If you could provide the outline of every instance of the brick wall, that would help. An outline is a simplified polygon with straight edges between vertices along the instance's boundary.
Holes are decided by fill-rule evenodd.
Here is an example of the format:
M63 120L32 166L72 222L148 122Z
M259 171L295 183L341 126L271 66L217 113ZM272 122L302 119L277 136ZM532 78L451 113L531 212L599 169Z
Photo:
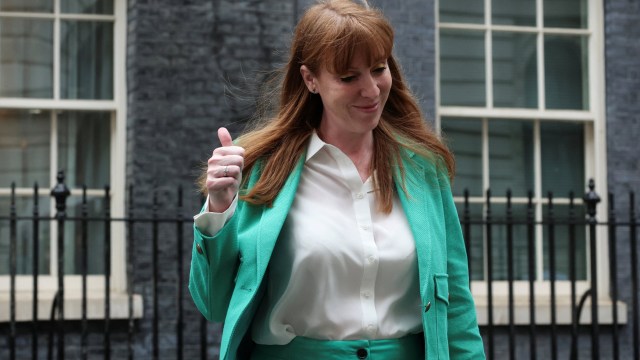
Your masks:
M640 3L636 1L616 0L607 0L604 7L605 13L605 30L606 104L608 185L610 190L616 197L615 205L621 215L628 217L629 211L628 193L633 190L636 194L636 214L640 214L640 147L638 143L640 136L640 62L640 44L637 40L640 36ZM618 272L618 283L621 300L626 302L629 310L627 316L631 320L631 281L629 231L622 231L617 238L618 250L617 258ZM621 358L632 358L632 326L628 325L621 328L621 346L626 351L620 354ZM628 221L627 217L619 220Z

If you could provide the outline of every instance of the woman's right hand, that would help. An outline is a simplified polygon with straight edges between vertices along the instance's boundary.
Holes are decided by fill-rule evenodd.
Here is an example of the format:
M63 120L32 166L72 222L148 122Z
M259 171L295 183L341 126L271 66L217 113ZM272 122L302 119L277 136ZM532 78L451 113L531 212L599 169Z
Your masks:
M228 209L237 193L242 179L242 172L244 165L244 148L234 145L229 131L226 128L222 127L218 129L218 135L221 146L215 149L208 162L206 185L209 197L209 211L221 213Z

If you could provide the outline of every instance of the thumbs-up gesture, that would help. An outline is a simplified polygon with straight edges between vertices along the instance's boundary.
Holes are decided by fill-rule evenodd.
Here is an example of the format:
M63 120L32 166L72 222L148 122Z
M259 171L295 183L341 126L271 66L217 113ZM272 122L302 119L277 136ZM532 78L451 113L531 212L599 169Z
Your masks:
M233 145L232 138L229 132L226 128L222 127L218 129L218 135L221 146L215 149L208 161L207 176L206 185L209 197L209 211L214 212L224 212L230 205L238 191L242 177L242 172L244 164L244 148Z

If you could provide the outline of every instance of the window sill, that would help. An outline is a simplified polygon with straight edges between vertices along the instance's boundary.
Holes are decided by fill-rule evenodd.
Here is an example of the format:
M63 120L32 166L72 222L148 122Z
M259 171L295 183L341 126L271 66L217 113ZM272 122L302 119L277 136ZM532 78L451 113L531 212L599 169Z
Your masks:
M509 325L509 304L507 295L494 295L493 300L493 325ZM536 296L535 301L535 315L536 325L551 325L551 306L549 296ZM514 296L514 311L515 325L529 325L530 321L529 310L529 296ZM556 297L556 325L571 325L571 297L566 295ZM613 324L613 317L612 313L614 306L612 300L608 298L598 300L598 324L609 325ZM480 326L488 325L488 313L487 298L483 296L474 296L477 313L478 322ZM584 305L581 313L579 323L585 325L591 324L591 301L587 300ZM617 301L618 320L618 324L622 325L627 323L627 305L623 302Z
M17 291L15 295L16 302L15 307L15 319L19 322L29 322L33 320L33 293L25 291ZM81 291L75 290L67 290L65 294L64 315L64 320L82 320L82 296ZM105 315L105 295L103 291L91 291L87 296L87 307L86 311L87 319L92 320L97 320L104 319ZM129 315L129 310L128 297L126 293L116 292L110 293L110 319L128 319ZM38 320L43 321L50 320L52 303L55 293L48 291L41 291L38 295ZM2 291L0 294L0 323L6 322L10 322L10 300L8 292ZM138 294L134 294L132 299L133 305L133 317L137 319L142 318L143 312L143 305L142 296Z

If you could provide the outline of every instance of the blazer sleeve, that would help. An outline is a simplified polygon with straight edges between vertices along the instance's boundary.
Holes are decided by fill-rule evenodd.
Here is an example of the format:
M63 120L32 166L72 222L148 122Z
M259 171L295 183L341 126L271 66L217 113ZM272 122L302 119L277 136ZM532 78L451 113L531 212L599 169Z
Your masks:
M204 234L194 225L194 238L189 283L189 290L196 306L208 321L223 321L226 315L235 284L234 280L239 266L239 254L237 238L238 210L214 236L208 236Z
M194 225L194 238L189 283L189 290L196 306L207 320L221 322L225 319L233 292L240 262L239 256L240 254L238 236L239 220L244 214L246 202L239 200L234 214L214 236L209 236L203 233ZM261 173L262 163L259 159L254 165L249 175L249 180L241 187L240 192L244 191L257 182Z
M457 211L454 203L449 180L446 172L438 171L445 223L447 242L447 271L449 275L449 292L450 296L448 312L448 328L449 352L452 359L485 359L484 349L477 322L476 310L473 298L469 289L467 258L462 232Z

